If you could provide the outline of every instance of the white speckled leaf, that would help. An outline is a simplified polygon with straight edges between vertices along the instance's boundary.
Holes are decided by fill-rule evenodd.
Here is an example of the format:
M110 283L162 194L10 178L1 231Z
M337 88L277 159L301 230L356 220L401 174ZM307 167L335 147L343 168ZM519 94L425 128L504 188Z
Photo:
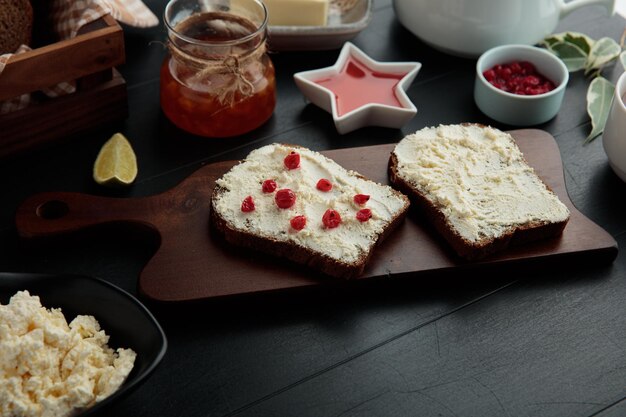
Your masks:
M602 133L610 110L612 98L615 86L609 81L602 77L596 77L590 84L587 93L587 111L591 119L592 129L585 142L590 142Z
M625 71L626 69L626 51L625 51L621 53L619 58L622 65Z
M589 54L589 61L587 66L589 71L593 69L598 69L604 65L618 57L621 52L621 47L616 41L607 37L605 37L598 40L593 46Z
M550 45L550 50L558 56L565 64L569 72L574 72L584 68L588 58L586 53L581 48L574 44L566 42L557 42Z
M553 34L543 39L542 44L548 48L551 48L552 45L563 42L564 34L566 33L561 33L557 34Z
M596 41L584 33L569 31L571 32L563 32L551 35L545 38L543 41L544 44L549 47L557 43L561 43L565 42L577 45L580 48L586 53L588 54Z
M573 44L577 46L586 53L589 54L591 50L595 43L593 39L586 35L578 32L567 32L563 34L563 41Z

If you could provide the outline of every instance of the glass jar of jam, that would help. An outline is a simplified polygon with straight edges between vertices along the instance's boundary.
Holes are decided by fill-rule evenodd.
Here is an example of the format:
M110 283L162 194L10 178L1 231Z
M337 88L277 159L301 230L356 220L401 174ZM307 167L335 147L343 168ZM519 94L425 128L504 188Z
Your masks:
M227 2L216 0L171 0L166 7L164 17L168 33L169 54L162 64L160 75L160 101L163 112L178 127L193 134L208 137L231 137L251 131L266 122L273 113L276 101L274 67L266 52L267 22L267 10L260 0L242 0Z

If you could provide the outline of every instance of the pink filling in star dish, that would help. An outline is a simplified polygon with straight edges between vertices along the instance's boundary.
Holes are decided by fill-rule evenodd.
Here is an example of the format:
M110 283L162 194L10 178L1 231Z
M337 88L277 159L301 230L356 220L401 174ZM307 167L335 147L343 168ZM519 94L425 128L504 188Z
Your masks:
M397 84L404 76L404 74L394 74L378 72L371 69L352 57L349 57L341 72L336 76L314 81L318 84L327 88L333 92L337 101L338 115L341 116L362 106L372 103L382 104L392 106L401 107L402 105L396 96L394 89Z
M373 60L348 41L344 46L337 61L334 66L316 70L301 72L294 75L294 80L305 96L312 102L332 114L338 132L342 134L369 125L398 128L402 126L416 114L417 110L406 94L406 90L410 85L421 67L419 62L381 63Z

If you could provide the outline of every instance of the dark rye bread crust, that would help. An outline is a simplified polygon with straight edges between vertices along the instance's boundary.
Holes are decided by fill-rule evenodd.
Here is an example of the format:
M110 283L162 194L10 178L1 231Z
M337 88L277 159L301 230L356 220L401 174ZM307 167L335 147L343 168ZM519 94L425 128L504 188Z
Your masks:
M28 45L31 41L33 21L33 10L29 0L0 0L0 54L15 52L22 44Z
M396 156L392 151L388 166L388 175L391 183L400 191L409 196L414 205L421 211L434 227L455 251L461 257L467 260L479 260L505 249L511 245L517 245L538 240L557 236L562 233L569 219L561 222L531 222L523 225L513 226L508 232L497 238L485 239L477 243L471 242L459 235L451 226L442 212L425 196L414 186L399 176L398 169L398 162Z
M216 200L227 190L216 184L211 197L211 206L210 223L212 228L220 233L229 244L259 251L278 258L283 258L319 271L330 276L346 279L351 279L362 275L377 246L394 230L399 226L406 216L410 202L407 197L395 190L391 190L394 194L402 198L405 202L403 209L397 214L383 231L378 236L376 242L370 251L362 254L358 261L351 263L341 262L326 255L296 244L292 242L279 241L270 237L261 236L239 230L234 227L218 213L214 206ZM360 175L359 177L367 179Z

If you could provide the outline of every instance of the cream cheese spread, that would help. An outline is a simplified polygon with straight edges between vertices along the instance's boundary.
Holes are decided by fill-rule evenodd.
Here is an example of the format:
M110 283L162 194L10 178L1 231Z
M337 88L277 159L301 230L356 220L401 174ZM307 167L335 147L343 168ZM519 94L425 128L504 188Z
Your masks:
M121 348L116 351L107 346L109 338L93 316L79 315L68 324L60 309L48 309L42 306L38 296L31 296L28 291L20 291L15 294L7 305L0 304L0 417L58 417L69 416L100 401L109 396L121 386L133 367L136 356L134 350Z
M399 142L394 151L398 163L397 170L400 177L417 188L421 194L427 197L446 217L450 225L466 240L474 242L498 237L515 227L535 222L560 222L569 218L569 210L541 180L527 163L511 135L494 128L475 125L441 125L423 129L407 136Z
M388 186L364 179L357 172L347 170L329 158L308 149L279 144L272 144L255 150L243 161L234 167L215 183L227 190L213 204L220 215L238 230L298 245L326 255L345 264L355 262L373 247L379 236L396 216L404 210L407 201ZM272 179L277 183L278 189L291 189L296 195L295 205L287 209L280 209L274 201L275 193L263 193L261 184L268 179ZM335 209L343 220L337 228L325 228L322 219L326 209ZM292 151L299 153L301 158L300 168L287 169L283 159ZM290 227L290 219L298 215L306 215L307 223L303 230L297 231ZM242 202L247 196L253 196L256 210L244 213L241 209ZM373 216L366 222L357 221L356 212L365 207L371 210ZM316 186L319 179L328 179L334 187L328 192L319 191ZM353 197L357 194L370 195L369 201L363 206L356 204Z

